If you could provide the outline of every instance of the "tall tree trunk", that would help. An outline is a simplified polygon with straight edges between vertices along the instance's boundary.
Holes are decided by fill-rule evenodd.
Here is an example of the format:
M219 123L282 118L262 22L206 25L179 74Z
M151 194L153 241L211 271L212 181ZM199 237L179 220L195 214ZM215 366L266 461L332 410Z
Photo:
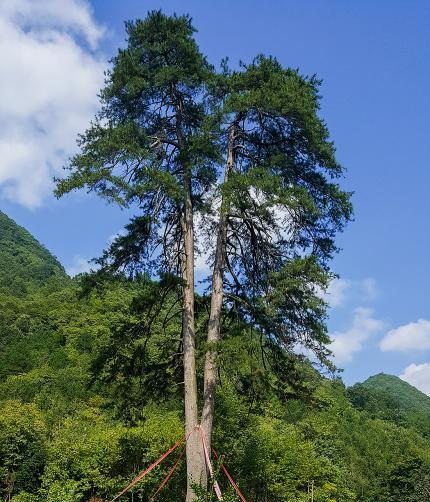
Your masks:
M227 220L229 205L228 201L223 197L221 201L219 219L212 284L211 304L207 337L208 349L205 356L204 379L204 400L201 420L201 424L208 446L209 451L211 451L211 446L214 412L215 393L217 380L217 357L216 344L220 338L220 331L221 315L224 291L223 286L226 255L227 233ZM227 158L224 178L224 182L227 182L234 167L234 148L238 119L230 126L228 138L227 153Z
M194 308L194 242L193 213L190 180L185 181L186 196L183 221L184 249L183 277L184 281L183 294L183 338L184 384L185 428L186 434L190 434L186 444L187 476L187 491L186 502L194 501L195 497L192 485L196 484L205 487L207 483L205 462L199 433L196 428L198 424L198 408L195 351Z
M194 231L191 174L190 168L185 161L184 166L184 180L183 184L185 196L184 201L184 211L182 217L183 245L183 257L182 270L184 283L183 290L183 308L182 331L184 379L184 397L185 431L188 437L186 443L187 489L186 502L192 502L196 498L193 485L207 486L206 466L203 449L197 428L198 424L198 398L197 391L195 326L194 311L194 296L195 292L194 275ZM171 93L172 100L175 104L176 118L176 132L181 151L186 147L182 129L183 107L182 101L177 95L176 91L172 86Z

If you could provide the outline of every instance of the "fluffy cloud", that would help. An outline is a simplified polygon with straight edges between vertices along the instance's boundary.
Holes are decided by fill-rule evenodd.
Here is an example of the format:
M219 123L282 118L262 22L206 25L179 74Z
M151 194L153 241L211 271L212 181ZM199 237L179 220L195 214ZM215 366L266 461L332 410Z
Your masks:
M373 278L366 278L361 280L357 280L335 279L331 281L326 291L320 292L321 296L328 304L332 308L344 306L348 302L356 302L356 304L360 302L369 302L375 299L378 293L376 282Z
M391 330L387 333L380 343L380 347L382 351L400 351L402 352L427 350L430 349L430 320L420 319L418 321L407 324Z
M430 363L425 363L421 364L412 364L405 368L404 372L399 377L423 392L430 395Z
M354 315L352 325L348 330L342 332L338 331L331 334L332 342L329 347L333 352L336 363L341 364L347 363L352 360L354 353L359 352L362 348L364 343L372 336L380 332L384 329L384 322L374 317L372 309L360 307L354 310Z
M350 287L350 282L346 280L342 279L333 279L330 283L326 291L322 292L321 296L329 306L333 307L337 307L342 305L346 299L346 295L347 291Z
M95 112L97 104L96 96L103 82L104 65L94 51L104 31L93 19L88 3L80 0L3 0L0 4L0 64L3 69L0 76L0 195L30 208L40 205L44 197L52 191L52 176L61 172L61 168L67 159L75 150L77 133L85 129Z

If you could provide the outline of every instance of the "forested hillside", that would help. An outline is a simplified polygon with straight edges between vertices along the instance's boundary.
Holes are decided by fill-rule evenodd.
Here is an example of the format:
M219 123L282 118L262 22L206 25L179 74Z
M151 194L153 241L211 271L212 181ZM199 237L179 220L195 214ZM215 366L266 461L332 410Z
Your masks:
M364 382L355 385L348 390L348 395L354 406L361 410L366 410L372 417L387 419L399 424L414 427L423 434L427 436L430 435L430 397L424 394L406 382L395 376L383 374L379 374L369 378Z
M391 375L381 373L371 377L361 384L358 384L351 388L351 390L365 389L371 394L373 393L385 396L387 400L391 400L396 408L403 411L414 412L424 415L430 415L430 397L420 391L398 377Z
M30 288L16 297L3 289L0 297L0 486L3 499L15 502L85 502L89 500L110 500L138 471L148 465L183 434L180 316L173 300L175 284L153 282L141 275L131 280L119 277L102 280L97 276L84 281L77 279ZM430 443L424 430L386 415L388 410L427 412L428 398L394 377L379 376L347 391L340 379L320 377L304 360L282 357L266 360L259 336L243 319L230 313L222 320L230 335L220 342L219 404L216 409L214 446L225 455L225 461L250 502L308 501L309 486L314 486L314 501L413 502L429 500ZM3 217L12 231L4 248L0 281L7 283L9 271L17 265L16 256L43 257L54 274L62 275L62 267L25 232ZM134 500L148 500L175 459L171 460L143 480L134 490ZM167 502L183 501L186 487L183 464L158 498ZM40 284L43 264L20 268L20 277L25 284ZM197 297L198 338L203 340L208 308L208 297ZM159 306L161 295L173 298ZM203 365L202 353L198 355L198 365ZM131 493L120 500L132 500Z
M35 287L40 286L50 280L65 278L66 274L63 268L57 260L42 246L37 241L28 231L18 225L0 210L0 290L5 290L16 295L20 295L24 294Z

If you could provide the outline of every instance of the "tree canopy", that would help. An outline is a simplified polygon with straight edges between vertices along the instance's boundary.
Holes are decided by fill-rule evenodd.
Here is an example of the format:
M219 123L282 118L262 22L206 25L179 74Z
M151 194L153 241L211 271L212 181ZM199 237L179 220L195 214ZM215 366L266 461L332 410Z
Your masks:
M201 425L210 445L214 415L217 358L216 345L220 341L223 310L235 311L250 327L259 331L265 347L291 354L298 345L313 353L318 361L329 367L324 303L317 292L326 288L330 278L329 261L335 249L334 237L350 218L352 210L348 195L333 180L342 175L326 125L319 116L318 78L300 76L298 71L284 68L272 57L259 56L249 65L231 72L224 63L221 73L215 70L201 53L193 36L194 29L188 16L169 16L154 10L145 19L127 23L127 48L119 50L107 75L105 88L101 92L101 111L79 141L80 151L70 162L68 178L58 180L57 196L83 187L123 206L130 206L136 211L123 236L118 237L100 260L104 272L125 273L143 272L153 277L174 276L182 285L182 339L185 417L187 434L188 502L195 499L192 484L206 486L206 467L200 440L194 432ZM204 372L203 407L200 420L196 360L195 291L195 253L198 246L207 251L214 262ZM196 223L206 221L207 228Z

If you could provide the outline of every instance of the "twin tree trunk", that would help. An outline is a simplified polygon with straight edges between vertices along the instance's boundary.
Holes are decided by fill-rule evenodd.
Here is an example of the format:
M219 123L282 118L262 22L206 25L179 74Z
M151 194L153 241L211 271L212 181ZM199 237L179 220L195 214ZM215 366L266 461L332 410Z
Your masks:
M192 485L197 484L205 488L207 487L207 476L206 465L200 436L196 428L198 424L198 403L195 354L194 310L194 241L193 218L191 195L191 189L188 185L185 208L184 224L184 246L185 256L184 277L185 281L184 290L184 306L183 329L184 357L185 413L185 424L186 434L190 434L187 443L187 494L186 501L191 502L196 498ZM213 426L215 393L217 380L217 349L216 345L220 338L220 327L223 298L223 289L224 271L226 256L228 204L222 196L220 209L212 284L211 304L207 337L208 346L205 358L203 406L201 420L201 427L210 453ZM228 180L234 166L234 144L236 128L233 124L229 130L227 158L224 182Z

